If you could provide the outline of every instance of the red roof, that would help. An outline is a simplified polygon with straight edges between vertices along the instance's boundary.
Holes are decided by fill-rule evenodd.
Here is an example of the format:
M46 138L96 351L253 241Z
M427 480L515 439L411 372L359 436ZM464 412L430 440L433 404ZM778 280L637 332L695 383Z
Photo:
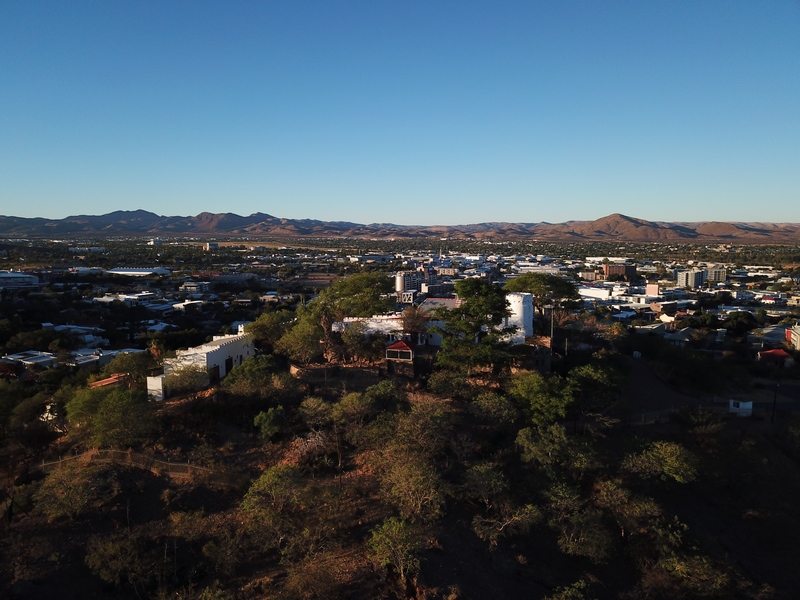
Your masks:
M399 350L412 351L413 349L408 343L403 340L398 340L400 341L395 342L387 347L386 350Z
M113 374L108 378L96 381L89 384L89 389L94 389L99 387L103 387L107 386L120 384L124 383L127 379L127 374L121 373L116 373L118 374Z
M792 357L788 353L781 349L774 349L770 350L765 350L758 353L759 360L779 361L783 361Z

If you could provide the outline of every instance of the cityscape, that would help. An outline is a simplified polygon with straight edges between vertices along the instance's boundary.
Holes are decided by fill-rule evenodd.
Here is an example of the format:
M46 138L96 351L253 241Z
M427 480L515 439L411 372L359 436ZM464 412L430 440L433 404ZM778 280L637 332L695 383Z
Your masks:
M362 2L358 0L109 2L0 2L0 598L22 600L797 600L800 592L800 209L800 3L543 0Z
M29 573L42 574L27 588L47 598L76 567L85 574L81 589L118 595L176 587L192 598L208 580L215 591L237 585L236 597L346 595L376 597L424 587L429 597L489 597L488 586L501 586L505 597L591 592L593 583L548 580L518 552L550 552L546 567L574 575L588 569L616 594L629 585L645 594L677 585L699 595L729 597L734 584L749 598L761 590L726 558L679 549L690 530L695 545L711 534L691 516L709 502L731 503L730 488L749 506L761 496L724 477L758 477L763 485L784 485L795 445L800 396L800 245L779 245L503 240L460 238L238 238L183 235L174 237L10 238L0 241L1 349L3 444L8 466L5 508L9 533L26 531L55 553L52 537L90 522L96 528L132 518L134 533L80 533L83 561L45 559L26 549ZM605 570L638 559L625 544L659 544L659 526L679 537L656 555L638 568L669 583L626 580ZM793 588L791 569L777 577L756 559L747 572L773 577L771 586ZM726 546L731 553L764 526L742 527ZM452 558L474 561L474 575L447 569ZM158 539L174 554L163 564L151 562ZM692 576L670 574L663 557L681 561ZM763 560L782 560L766 547ZM722 511L732 526L741 515ZM357 533L373 518L369 536ZM20 546L7 537L7 553ZM610 473L603 460L619 461ZM686 510L691 524L676 519Z

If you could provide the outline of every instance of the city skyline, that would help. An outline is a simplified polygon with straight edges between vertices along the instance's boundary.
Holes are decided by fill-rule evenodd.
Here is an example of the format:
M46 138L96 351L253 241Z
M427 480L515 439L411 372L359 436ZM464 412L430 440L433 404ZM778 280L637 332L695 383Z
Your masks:
M677 3L511 3L500 6L465 3L381 5L351 2L274 4L138 3L134 5L6 3L0 14L0 215L53 218L142 208L160 215L195 215L201 212L265 213L284 218L412 225L589 221L615 212L655 221L729 221L800 222L800 85L800 4L784 1L763 6L741 2Z

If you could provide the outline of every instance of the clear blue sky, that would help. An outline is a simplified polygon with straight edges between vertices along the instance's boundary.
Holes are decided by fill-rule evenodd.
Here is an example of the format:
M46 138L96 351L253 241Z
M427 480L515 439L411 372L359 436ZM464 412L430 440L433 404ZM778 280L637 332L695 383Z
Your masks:
M800 4L797 0L649 2L547 1L302 2L96 1L0 1L0 215L55 217L142 208L164 215L194 215L200 212L268 213L279 217L412 224L459 224L486 221L538 222L593 219L616 212L653 220L800 221Z

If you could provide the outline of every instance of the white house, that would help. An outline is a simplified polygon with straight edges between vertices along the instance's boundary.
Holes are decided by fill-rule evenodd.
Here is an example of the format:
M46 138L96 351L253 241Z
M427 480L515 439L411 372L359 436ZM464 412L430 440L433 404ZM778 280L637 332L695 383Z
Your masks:
M244 334L214 336L213 340L204 344L185 350L178 350L175 358L164 360L164 374L154 377L147 377L148 396L156 400L161 400L165 397L164 381L165 377L184 368L195 367L208 373L209 380L223 379L233 368L240 365L248 358L255 354L253 343L249 335Z

